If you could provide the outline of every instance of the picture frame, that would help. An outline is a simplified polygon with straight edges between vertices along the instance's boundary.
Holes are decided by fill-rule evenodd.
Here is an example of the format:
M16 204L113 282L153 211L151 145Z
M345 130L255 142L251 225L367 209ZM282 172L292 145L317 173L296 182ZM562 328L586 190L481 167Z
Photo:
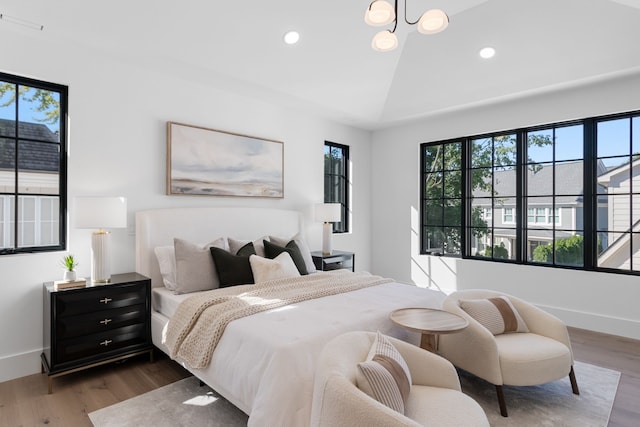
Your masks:
M284 142L174 122L167 122L167 195L200 195L230 197L251 197L284 198Z

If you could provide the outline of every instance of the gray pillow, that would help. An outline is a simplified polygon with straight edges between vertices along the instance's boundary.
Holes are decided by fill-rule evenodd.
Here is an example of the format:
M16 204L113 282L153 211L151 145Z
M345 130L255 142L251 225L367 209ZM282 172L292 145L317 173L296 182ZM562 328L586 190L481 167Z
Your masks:
M210 254L210 248L214 247L226 250L227 244L225 238L219 238L212 242L203 246L189 242L183 239L174 238L174 244L176 264L176 287L173 291L177 294L181 294L214 289L219 287L220 284L213 261Z
M229 252L233 254L238 254L239 250L244 247L249 243L253 243L253 246L255 250L255 254L264 258L265 254L263 240L269 240L269 236L264 236L252 242L249 240L240 240L228 237Z

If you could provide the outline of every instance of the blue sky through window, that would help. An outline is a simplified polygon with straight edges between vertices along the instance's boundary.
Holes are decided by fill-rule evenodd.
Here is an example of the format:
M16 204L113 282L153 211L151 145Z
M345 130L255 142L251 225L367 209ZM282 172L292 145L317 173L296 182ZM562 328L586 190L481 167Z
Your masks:
M29 90L23 93L18 100L18 110L19 120L24 122L37 123L43 124L49 128L54 133L59 131L59 120L53 124L46 123L42 121L46 118L45 113L37 111L38 101L29 101L24 98L31 98L35 92L35 88L29 88ZM0 118L3 119L15 120L15 101L6 106L2 106L11 99L11 95L8 91L0 100ZM59 103L60 99L59 93L51 91L51 93L53 98ZM0 81L0 85L6 83Z

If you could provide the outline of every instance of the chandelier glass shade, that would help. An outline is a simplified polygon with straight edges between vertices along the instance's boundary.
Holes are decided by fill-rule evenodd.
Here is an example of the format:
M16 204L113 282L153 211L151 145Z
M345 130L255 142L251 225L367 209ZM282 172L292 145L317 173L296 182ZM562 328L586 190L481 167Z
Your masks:
M372 41L372 48L377 51L390 51L395 49L398 45L398 41L395 32L397 27L398 17L398 0L395 0L395 4L393 7L387 0L373 0L365 12L364 20L367 24L373 26L382 26L394 23L393 29L379 32L375 35ZM436 34L446 29L449 23L449 19L446 13L439 9L432 9L424 12L417 21L412 22L407 19L406 12L406 0L405 0L404 13L404 19L407 24L412 25L416 25L419 32L423 34Z
M374 0L369 7L365 12L365 21L368 25L375 26L380 26L387 25L394 21L396 17L395 11L392 5L386 1L378 0Z
M376 34L372 40L372 48L377 51L390 51L394 49L398 46L398 40L395 34L388 30L384 30Z

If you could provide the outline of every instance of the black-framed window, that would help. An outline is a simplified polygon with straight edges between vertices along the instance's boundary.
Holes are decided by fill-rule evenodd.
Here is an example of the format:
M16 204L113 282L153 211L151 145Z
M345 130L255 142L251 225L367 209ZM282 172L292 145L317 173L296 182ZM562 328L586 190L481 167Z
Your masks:
M422 202L421 253L538 265L606 271L634 273L640 272L640 112L625 113L421 144L421 198ZM458 204L450 195L460 193L462 200L460 212L451 212L454 218L446 219L445 208ZM454 163L439 155L448 151L458 153ZM444 177L454 173L460 173L460 179L447 181ZM432 182L440 182L436 192Z
M66 122L68 87L8 74L0 73L0 254L62 250L66 248Z
M339 203L341 206L341 221L333 223L333 233L344 233L349 232L349 188L350 184L349 177L349 147L341 144L325 141L324 148L324 203Z

